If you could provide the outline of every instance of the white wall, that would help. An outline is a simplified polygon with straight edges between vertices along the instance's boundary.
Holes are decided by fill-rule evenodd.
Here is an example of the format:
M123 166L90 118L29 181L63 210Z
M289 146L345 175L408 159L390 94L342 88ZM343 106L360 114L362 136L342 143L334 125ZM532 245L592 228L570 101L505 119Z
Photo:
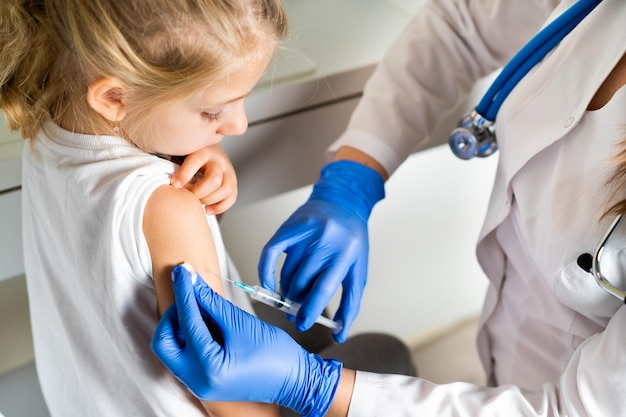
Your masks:
M417 345L461 322L477 315L480 309L487 282L478 266L473 252L488 200L497 158L469 161L461 161L454 157L446 145L412 155L398 170L386 184L387 197L374 208L370 221L370 258L369 278L360 314L351 334L367 331L380 331L392 333L412 345ZM223 238L243 278L247 283L258 284L257 261L262 247L280 225L309 195L311 186L307 186L255 203L228 211L221 220ZM331 308L333 313L337 306L337 296Z

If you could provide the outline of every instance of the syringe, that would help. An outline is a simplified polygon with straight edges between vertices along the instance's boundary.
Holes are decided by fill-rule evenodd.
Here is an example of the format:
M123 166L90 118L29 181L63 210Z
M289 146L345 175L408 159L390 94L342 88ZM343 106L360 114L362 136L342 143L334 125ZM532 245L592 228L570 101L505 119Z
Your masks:
M280 310L295 317L300 309L301 304L290 300L277 293L271 291L256 285L251 285L225 278L215 273L209 271L212 275L230 282L250 295L250 297L262 303ZM342 321L334 321L326 317L320 315L316 320L317 323L329 328L336 334L340 332L343 327ZM187 262L180 264L187 270L191 276L192 282L194 285L198 277L193 267Z
M257 285L251 285L238 281L231 280L227 278L226 280L232 283L237 287L243 290L249 294L251 298L256 300L262 303L278 309L292 316L296 316L302 304L290 300L277 293L271 291ZM340 332L343 326L340 321L334 321L326 317L320 315L315 322L331 329L336 334Z

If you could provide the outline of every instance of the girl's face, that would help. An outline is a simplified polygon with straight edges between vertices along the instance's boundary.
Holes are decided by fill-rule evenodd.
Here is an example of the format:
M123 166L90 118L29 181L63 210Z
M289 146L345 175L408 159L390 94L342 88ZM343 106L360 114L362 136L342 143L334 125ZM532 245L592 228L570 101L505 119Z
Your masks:
M141 131L133 132L131 140L139 147L148 152L169 155L186 155L205 147L219 143L224 136L233 136L242 135L247 129L248 123L244 107L244 101L261 77L270 59L263 59L255 65L249 65L228 75L228 77L199 90L191 97L162 105L150 110L151 116Z

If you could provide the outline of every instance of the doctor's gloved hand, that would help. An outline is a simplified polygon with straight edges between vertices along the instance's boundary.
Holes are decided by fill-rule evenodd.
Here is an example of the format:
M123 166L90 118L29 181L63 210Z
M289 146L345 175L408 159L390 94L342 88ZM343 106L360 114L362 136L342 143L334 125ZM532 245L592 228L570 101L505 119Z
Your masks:
M286 256L280 275L280 293L290 299L303 304L296 318L296 327L303 332L312 326L341 285L342 293L340 305L333 319L342 321L343 329L333 337L339 342L345 341L351 326L358 313L363 292L366 283L369 247L367 222L373 206L384 197L384 181L381 175L373 169L354 161L342 160L327 164L322 170L320 178L315 184L311 195L305 204L298 208L277 231L262 250L258 270L262 286L275 291L275 272L277 259L284 252Z
M335 360L324 360L320 356L307 352L282 330L261 321L227 301L214 291L200 278L194 285L187 269L178 265L173 271L176 303L165 312L156 329L151 345L153 351L169 370L200 400L225 402L232 401L273 403L287 407L306 417L316 417L325 415L332 402L340 379L342 364Z

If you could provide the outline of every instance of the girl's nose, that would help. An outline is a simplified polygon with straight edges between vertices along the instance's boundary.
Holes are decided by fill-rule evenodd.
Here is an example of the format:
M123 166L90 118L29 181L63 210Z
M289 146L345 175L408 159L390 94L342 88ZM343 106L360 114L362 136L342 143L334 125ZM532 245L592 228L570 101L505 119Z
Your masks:
M248 122L244 106L243 99L237 102L233 103L232 102L229 110L223 119L217 133L226 136L236 136L244 134L248 127Z

